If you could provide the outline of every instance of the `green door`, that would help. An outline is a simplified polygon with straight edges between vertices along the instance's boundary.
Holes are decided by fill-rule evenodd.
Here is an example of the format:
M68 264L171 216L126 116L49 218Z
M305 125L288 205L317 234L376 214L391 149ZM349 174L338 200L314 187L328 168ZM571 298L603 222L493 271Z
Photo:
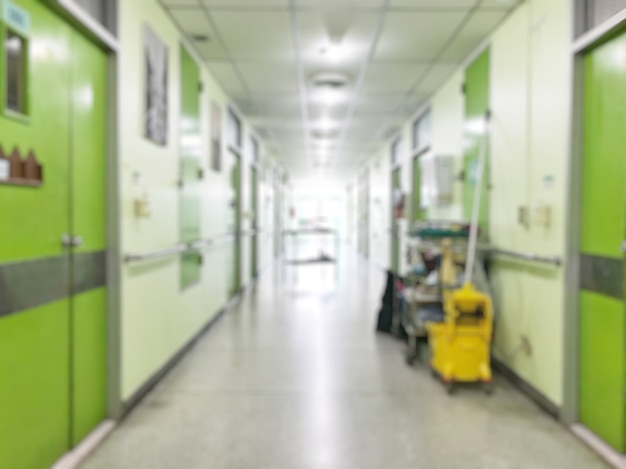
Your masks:
M259 235L257 231L259 230L258 221L258 172L256 166L251 166L251 215L252 213L251 228L252 232L251 239L251 275L254 280L258 277L258 243Z
M413 159L413 175L411 210L411 221L416 222L424 219L424 212L421 206L421 169L420 160L418 156Z
M241 194L241 160L239 155L231 149L229 152L232 159L231 172L232 207L232 223L234 239L233 248L233 262L230 289L230 296L233 297L237 295L241 288Z
M78 34L72 34L72 103L71 162L70 167L72 189L70 211L71 216L70 231L77 240L76 246L71 250L72 295L71 299L72 377L71 397L72 407L72 444L76 445L94 429L106 416L107 321L105 275L107 240L106 235L106 162L107 54Z
M99 424L106 416L106 185L105 147L107 55L76 33L41 2L33 0L13 0L30 18L30 28L23 40L26 106L16 113L7 112L7 63L4 59L8 38L15 38L15 31L4 25L0 30L0 48L3 57L0 70L0 153L13 155L10 174L3 173L0 183L0 211L6 221L0 224L0 425L0 467L26 469L48 467ZM35 160L42 166L33 172Z
M580 361L579 404L580 421L618 451L626 453L626 325L624 305L624 255L621 248L626 235L626 211L624 207L626 196L626 170L624 150L626 146L626 37L622 35L590 52L584 59L584 116L581 206L581 269L579 357Z
M181 45L181 108L182 114L180 139L180 235L182 243L192 243L201 239L201 183L202 175L200 158L202 154L201 143L200 116L200 69L185 47ZM188 252L181 255L181 288L185 289L199 282L201 275L202 256L200 252Z
M399 167L392 172L391 191L391 266L391 270L395 275L399 274L400 262L400 235L398 218L396 217L395 196L396 190L401 189L401 170Z
M489 110L490 74L490 52L488 48L465 70L465 141L464 168L465 180L463 188L463 210L465 219L470 220L472 215L477 177L477 172L481 146L484 141L485 117ZM486 158L485 163L482 192L480 204L479 226L484 235L488 234L489 218L489 158Z

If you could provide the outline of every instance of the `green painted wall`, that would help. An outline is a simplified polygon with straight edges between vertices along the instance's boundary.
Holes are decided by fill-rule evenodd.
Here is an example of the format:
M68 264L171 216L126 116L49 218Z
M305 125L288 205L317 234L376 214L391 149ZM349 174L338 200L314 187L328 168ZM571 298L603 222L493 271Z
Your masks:
M180 212L181 216L180 220L181 242L194 242L201 238L201 171L200 159L202 152L201 148L200 117L200 72L197 64L185 47L181 45L181 63L180 67L181 79L180 91L181 95L180 148ZM181 288L186 288L197 283L201 278L202 253L186 253L181 256Z
M40 2L32 0L18 0L18 4L31 14L31 34L29 40L29 114L26 119L16 120L0 115L0 143L8 153L16 147L24 154L32 149L43 166L44 182L38 189L0 185L0 210L9 218L20 223L3 223L0 229L0 264L15 263L45 258L66 258L69 264L76 254L104 251L106 246L105 233L105 126L106 55L78 34ZM66 298L0 318L0 378L0 424L0 467L15 469L37 469L49 466L105 418L106 366L106 308L104 288L72 297L68 287ZM84 238L82 247L69 254L61 245L62 234L71 232ZM33 270L32 276L51 274Z
M623 202L626 197L626 166L622 152L626 142L626 111L622 104L626 98L626 34L600 46L585 56L584 116L582 177L581 186L581 254L623 266L623 254L619 246L626 237L626 215ZM626 451L626 396L624 392L626 382L626 314L623 298L614 298L604 293L580 290L580 390L579 401L580 421L620 452ZM612 281L598 274L594 280L599 287Z
M158 0L119 1L119 74L125 78L118 97L123 109L119 116L121 241L123 253L138 253L171 247L179 243L181 238L181 207L178 183L180 171L183 85L181 79L181 34ZM127 400L228 303L231 277L225 272L235 264L234 243L222 242L202 251L201 279L195 285L181 291L182 264L178 256L140 265L125 265L121 271L122 397ZM199 67L199 73L203 86L199 104L200 142L199 164L206 176L198 183L197 192L200 201L200 238L205 239L221 239L232 230L230 169L226 141L226 115L231 101L205 67ZM166 146L155 145L143 137L139 124L143 119L144 73L142 35L144 24L150 25L168 47L169 140ZM222 168L217 172L210 167L211 130L216 126L211 111L212 103L221 108L221 144ZM140 185L147 195L151 211L148 218L137 218L131 209L137 189L133 176L136 172L140 175ZM263 266L272 259L272 239L270 234L259 248L263 253ZM263 219L270 219L276 205L275 199L263 204ZM242 251L241 265L250 266L248 242ZM247 152L241 161L245 180L249 165ZM187 49L197 64L204 62L192 49ZM249 140L249 127L244 120L244 142ZM263 185L265 194L273 192L268 179ZM263 144L260 140L262 159L269 157ZM248 204L249 197L244 197L243 203ZM197 82L191 90L197 92Z
M483 235L488 235L489 225L489 162L488 139L486 144L485 137L486 128L485 118L490 106L490 51L487 49L466 68L464 88L465 98L465 140L464 165L465 179L463 197L464 216L465 220L471 220L475 199L475 188L478 177L480 155L486 145L487 155L483 169L483 180L480 205L479 225Z
M491 129L489 160L492 186L489 192L489 233L492 243L500 248L565 258L567 173L569 156L569 119L571 106L570 31L571 5L568 0L526 0L494 31L489 40L489 104L493 114ZM493 354L557 405L563 403L565 294L564 269L538 266L530 263L500 260L493 265L492 276L498 317ZM432 154L455 156L455 174L461 173L464 164L466 123L465 98L461 90L467 76L464 65L458 68L434 93L430 100L432 116ZM372 195L381 200L385 208L390 206L390 170L387 165L390 141L380 147L369 165L384 177L373 177ZM462 220L470 199L464 196L464 184L454 183L454 202L450 206L427 210L428 219ZM527 226L518 224L518 207L526 206L532 214L539 204L546 204L552 209L552 220L548 226L540 225L532 215ZM403 181L409 187L412 169L411 152L405 148L402 155ZM384 247L372 256L378 265L389 265L390 255L387 238L378 244ZM401 131L403 141L410 141L413 119L406 122ZM531 354L524 353L520 345L524 337L533 345ZM471 65L482 51L475 51L466 59ZM392 217L384 215L386 225Z
M71 116L71 220L71 232L83 238L82 246L73 250L74 254L92 253L107 250L106 231L107 209L106 199L107 149L106 129L107 125L107 54L83 37L74 33L71 38L72 65L71 70L72 97ZM72 362L71 373L72 418L71 443L76 445L106 418L107 362L107 311L106 288L99 288L73 297L71 301Z
M70 377L68 364L70 360L69 338L69 300L63 300L0 320L0 404L0 467L15 469L38 469L48 467L65 452L69 449L70 413L70 400L69 389Z
M250 168L251 174L250 200L251 214L252 218L251 229L255 232L258 228L258 195L259 191L258 176L258 172L256 167ZM251 277L255 279L258 275L258 257L259 253L258 246L259 236L255 234L251 238Z

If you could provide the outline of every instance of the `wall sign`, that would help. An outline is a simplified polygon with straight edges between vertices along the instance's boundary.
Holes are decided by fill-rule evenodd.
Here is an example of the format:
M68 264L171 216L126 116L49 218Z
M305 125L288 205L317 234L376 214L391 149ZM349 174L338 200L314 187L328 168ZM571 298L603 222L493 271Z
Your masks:
M30 16L28 12L22 8L16 5L9 0L4 0L3 5L3 18L6 23L11 29L27 38L30 32Z
M168 139L168 68L168 48L156 33L146 24L144 30L144 47L145 79L145 120L144 124L145 136L154 142L163 146L167 145Z

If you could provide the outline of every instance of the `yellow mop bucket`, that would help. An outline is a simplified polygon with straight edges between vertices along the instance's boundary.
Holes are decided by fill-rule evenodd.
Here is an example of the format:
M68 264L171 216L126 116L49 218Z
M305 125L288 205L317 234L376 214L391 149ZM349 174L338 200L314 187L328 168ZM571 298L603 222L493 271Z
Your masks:
M456 382L483 382L486 391L491 392L492 375L490 363L490 347L492 338L493 322L492 302L490 297L475 290L471 284L466 284L463 288L446 294L444 305L446 316L445 323L427 325L428 338L432 356L431 365L434 374L440 377L451 393Z

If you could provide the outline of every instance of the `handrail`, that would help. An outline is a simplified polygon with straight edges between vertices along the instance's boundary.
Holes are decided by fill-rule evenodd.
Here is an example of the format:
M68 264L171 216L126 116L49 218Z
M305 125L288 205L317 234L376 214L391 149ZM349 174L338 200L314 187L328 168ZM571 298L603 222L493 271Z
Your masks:
M142 262L164 258L205 248L218 246L224 244L233 239L232 233L215 238L211 238L188 243L181 243L172 247L141 253L126 254L123 259L126 264Z
M157 259L168 257L178 254L183 253L189 250L189 244L181 244L171 247L142 253L138 253L126 254L124 257L124 263L133 263L140 262Z
M509 257L522 260L553 265L556 266L561 266L563 262L562 258L557 256L543 256L535 254L501 249L483 246L479 249L491 253L492 255Z

